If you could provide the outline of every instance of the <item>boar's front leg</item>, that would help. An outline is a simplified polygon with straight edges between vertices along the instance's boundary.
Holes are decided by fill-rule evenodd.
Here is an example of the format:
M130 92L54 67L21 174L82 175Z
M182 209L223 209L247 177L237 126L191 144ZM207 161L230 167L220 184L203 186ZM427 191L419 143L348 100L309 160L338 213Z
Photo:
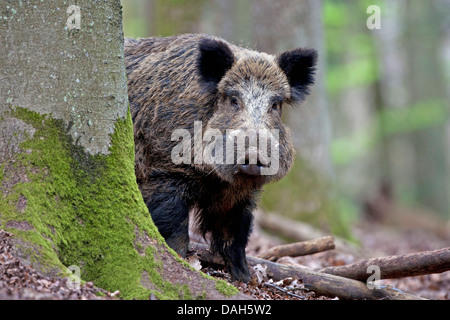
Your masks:
M228 212L210 215L209 218L216 220L208 226L211 233L211 248L214 253L220 254L223 258L226 266L231 274L233 280L238 280L248 283L251 279L251 277L246 258L245 250L252 227L253 216L252 211L254 207L253 204L249 205L241 205L236 206Z

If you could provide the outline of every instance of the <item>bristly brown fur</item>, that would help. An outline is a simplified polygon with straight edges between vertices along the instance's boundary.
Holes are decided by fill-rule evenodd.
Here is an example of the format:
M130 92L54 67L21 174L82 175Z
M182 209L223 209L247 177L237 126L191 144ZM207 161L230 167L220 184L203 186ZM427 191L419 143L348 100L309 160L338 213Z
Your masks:
M245 249L251 229L253 217L252 213L262 186L266 183L278 180L285 176L293 164L294 152L289 131L281 121L281 103L293 103L303 100L313 82L314 67L317 57L316 51L308 49L297 49L275 56L236 46L216 37L202 34L189 34L164 38L125 39L125 58L128 77L129 98L134 125L136 154L135 165L136 176L141 192L156 225L170 246L181 255L185 255L189 241L188 230L189 211L195 207L201 232L211 234L211 248L223 256L234 279L249 281L250 276L245 257ZM202 130L217 129L224 133L229 129L249 130L274 129L279 130L280 166L278 172L272 176L259 176L245 166L234 164L213 165L204 163L175 165L171 158L171 151L180 142L171 140L172 133L177 129L187 129L193 138L194 122L202 122Z

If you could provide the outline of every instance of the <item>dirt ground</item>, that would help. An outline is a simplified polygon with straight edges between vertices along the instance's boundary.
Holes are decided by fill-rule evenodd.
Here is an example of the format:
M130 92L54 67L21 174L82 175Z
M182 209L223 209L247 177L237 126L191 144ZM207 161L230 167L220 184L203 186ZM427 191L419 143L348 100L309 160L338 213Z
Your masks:
M90 282L73 289L68 289L65 279L51 278L42 275L12 256L12 248L9 242L10 234L0 229L0 299L33 299L72 300L120 299L120 292L111 293L96 287ZM394 255L444 248L450 246L450 234L436 234L433 230L417 227L410 227L388 226L371 221L362 223L354 227L354 235L360 242L366 257ZM337 297L325 297L306 290L299 279L287 279L277 282L267 278L258 279L254 278L249 284L232 282L243 293L255 299L268 300L303 300L340 299ZM382 280L382 285L390 285L401 290L420 297L431 299L450 300L450 272L390 280ZM353 254L337 249L296 258L286 257L279 259L278 263L293 265L302 265L317 270L325 267L343 265L357 261L358 257ZM256 226L247 249L247 254L255 256L272 247L283 243L279 238L269 235ZM230 281L229 274L219 268L204 266L202 270L214 277ZM256 270L251 270L254 275Z
M354 237L360 241L361 250L366 258L378 257L394 255L402 255L410 253L440 249L450 247L450 225L443 226L437 231L433 228L423 227L416 225L381 224L373 221L363 221L353 228ZM381 280L381 285L387 285L419 297L436 300L450 300L450 270L444 273L394 279L387 279ZM292 284L290 279L274 284L269 279L259 284L246 285L241 283L233 283L243 292L249 294L258 299L308 300L327 299L340 299L337 297L328 297L318 296L313 292L307 292L297 283ZM343 265L357 262L361 257L337 248L333 250L296 258L288 257L280 258L277 262L283 264L308 267L314 270L319 270L326 267ZM268 235L260 230L256 230L255 234L251 239L248 247L247 254L255 256L271 247L282 243L279 239Z

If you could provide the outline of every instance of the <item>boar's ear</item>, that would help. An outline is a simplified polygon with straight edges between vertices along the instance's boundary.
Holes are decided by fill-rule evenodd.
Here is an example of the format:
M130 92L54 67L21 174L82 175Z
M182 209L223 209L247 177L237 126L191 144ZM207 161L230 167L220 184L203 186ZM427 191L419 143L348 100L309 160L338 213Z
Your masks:
M201 83L205 86L207 90L216 90L217 85L225 74L233 65L235 58L229 46L224 41L209 39L201 39L199 46L199 53L197 61L197 69L200 75Z
M312 49L297 48L293 50L287 51L279 55L277 59L278 64L287 76L291 89L291 99L294 101L302 101L309 93L309 87L314 83L315 67L317 62L318 54L316 50Z

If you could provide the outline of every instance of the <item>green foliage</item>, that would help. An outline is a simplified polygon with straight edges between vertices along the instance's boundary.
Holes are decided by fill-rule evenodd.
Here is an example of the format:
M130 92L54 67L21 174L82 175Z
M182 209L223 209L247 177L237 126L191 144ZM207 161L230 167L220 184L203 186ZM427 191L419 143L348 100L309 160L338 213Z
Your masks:
M326 0L324 4L324 19L326 35L327 59L327 72L326 79L328 91L332 100L351 88L362 87L374 89L373 85L380 81L378 61L379 57L373 38L373 31L365 27L368 16L367 9L370 5L378 5L385 16L390 13L385 11L384 1L377 1L367 0L354 3L340 0ZM374 148L384 139L392 135L409 133L442 124L448 116L448 110L445 106L445 101L431 100L417 103L406 108L398 109L393 108L387 109L380 108L379 111L375 111L375 116L370 125L362 131L354 133L349 137L337 138L332 143L331 151L333 162L339 165L348 164Z
M324 1L324 7L323 18L326 24L326 26L331 28L342 27L348 24L349 18L349 13L345 4L341 1Z
M445 123L450 111L445 101L435 100L422 102L408 108L390 109L383 109L376 115L371 125L362 131L355 134L348 138L335 139L332 144L331 149L331 155L334 163L338 165L348 164L355 160L374 148L388 136L400 134L405 134L435 126Z
M150 35L148 33L150 21L149 13L145 12L145 5L144 0L122 0L123 12L123 26L124 36L133 38L146 37Z
M374 64L372 59L368 58L362 58L331 68L327 74L326 79L329 92L331 95L341 93L345 89L360 86L369 85L375 83L379 77L376 64Z
M155 36L169 36L177 34L186 33L186 30L192 30L193 26L201 15L199 13L206 2L205 0L153 0L151 6L144 0L134 0L133 2L127 1L123 1L124 9L124 36L133 38Z
M344 89L360 86L364 86L372 84L379 80L378 63L375 46L371 35L366 27L366 20L368 16L365 11L369 5L359 1L355 4L347 1L341 1L329 0L324 2L324 18L327 54L327 65L326 82L329 94L332 98L346 90Z

